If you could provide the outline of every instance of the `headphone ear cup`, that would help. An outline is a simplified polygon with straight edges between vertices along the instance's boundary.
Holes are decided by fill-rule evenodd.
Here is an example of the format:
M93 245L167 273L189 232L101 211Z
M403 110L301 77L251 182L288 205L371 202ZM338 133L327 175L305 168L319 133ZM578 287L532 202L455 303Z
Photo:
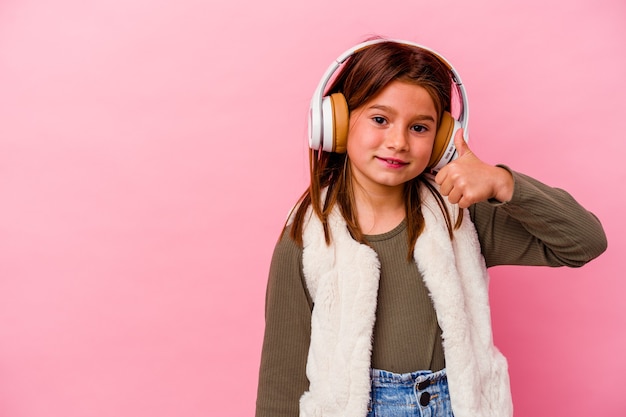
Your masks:
M323 98L322 107L322 118L323 122L322 137L322 150L327 152L346 153L349 118L349 112L346 100L342 93L335 93Z
M345 153L347 150L347 139L349 127L349 111L346 99L341 93L334 93L329 97L332 103L333 115L332 122L333 120L333 146L332 151L338 153Z
M428 167L432 169L437 170L450 161L452 156L456 151L453 140L454 135L460 126L459 122L455 120L449 112L443 112L442 119L436 135L430 160L429 159Z
M319 150L322 146L322 132L321 119L322 115L320 111L316 111L315 107L312 104L309 110L308 125L308 137L309 147L314 150Z

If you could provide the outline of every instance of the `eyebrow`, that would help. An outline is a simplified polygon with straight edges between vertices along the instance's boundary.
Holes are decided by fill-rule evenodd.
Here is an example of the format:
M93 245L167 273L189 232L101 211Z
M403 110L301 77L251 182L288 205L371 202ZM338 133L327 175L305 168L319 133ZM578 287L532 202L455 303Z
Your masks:
M392 108L388 106L384 105L376 104L374 104L368 107L371 109L376 109L385 111L393 113L397 112ZM435 122L435 120L431 115L427 115L425 114L423 115L419 115L415 117L415 119L420 120L426 120L430 121Z

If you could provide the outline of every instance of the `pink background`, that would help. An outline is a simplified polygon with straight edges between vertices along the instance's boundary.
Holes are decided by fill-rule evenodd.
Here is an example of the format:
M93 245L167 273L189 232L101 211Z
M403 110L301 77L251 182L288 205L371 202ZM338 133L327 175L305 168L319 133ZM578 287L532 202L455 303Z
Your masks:
M626 372L626 285L622 266L626 250L624 212L626 171L623 121L626 113L626 5L623 0L430 1L414 0L309 1L277 0L265 1L65 0L4 0L0 5L0 354L0 417L210 416L252 416L263 327L264 290L271 253L285 215L307 182L305 132L309 98L325 68L339 53L371 34L408 39L436 48L453 62L466 83L472 107L470 147L486 161L505 164L568 190L600 217L609 236L609 250L598 260L578 270L504 267L492 269L493 316L497 343L509 358L517 416L617 416L626 413L623 377Z

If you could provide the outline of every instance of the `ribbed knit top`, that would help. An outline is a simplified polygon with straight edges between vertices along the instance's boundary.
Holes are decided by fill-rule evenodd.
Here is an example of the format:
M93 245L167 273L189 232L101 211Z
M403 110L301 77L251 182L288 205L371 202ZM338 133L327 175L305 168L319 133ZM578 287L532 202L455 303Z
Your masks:
M478 233L482 251L487 266L506 265L581 266L598 256L607 248L606 236L598 219L580 205L566 191L550 187L522 174L514 172L515 186L512 200L504 204L483 202L470 207L470 214ZM308 388L306 368L311 328L310 323L313 304L307 290L302 268L302 249L285 232L276 246L270 268L266 297L266 324L259 378L256 417L291 417L299 415L299 399ZM376 320L373 339L372 367L400 373L422 370L440 370L446 365L435 311L415 262L407 260L407 225L403 222L392 230L384 234L366 237L378 255L381 265Z
M402 223L391 231L380 235L366 237L368 242L378 254L381 266L381 276L379 284L378 299L372 356L372 367L398 373L404 373L419 370L439 370L445 367L445 362L441 339L441 331L437 323L437 317L424 282L413 259L408 259L408 241L406 223Z

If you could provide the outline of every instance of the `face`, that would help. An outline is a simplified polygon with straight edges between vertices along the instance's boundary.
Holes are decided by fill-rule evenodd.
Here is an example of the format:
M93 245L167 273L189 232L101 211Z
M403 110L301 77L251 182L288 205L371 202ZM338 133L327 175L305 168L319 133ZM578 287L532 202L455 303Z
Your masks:
M394 81L389 84L377 95L360 107L351 111L349 130L347 141L347 150L354 179L358 185L368 191L374 192L397 191L403 189L403 184L421 174L427 166L433 147L437 124L437 114L433 100L423 87L399 81Z

